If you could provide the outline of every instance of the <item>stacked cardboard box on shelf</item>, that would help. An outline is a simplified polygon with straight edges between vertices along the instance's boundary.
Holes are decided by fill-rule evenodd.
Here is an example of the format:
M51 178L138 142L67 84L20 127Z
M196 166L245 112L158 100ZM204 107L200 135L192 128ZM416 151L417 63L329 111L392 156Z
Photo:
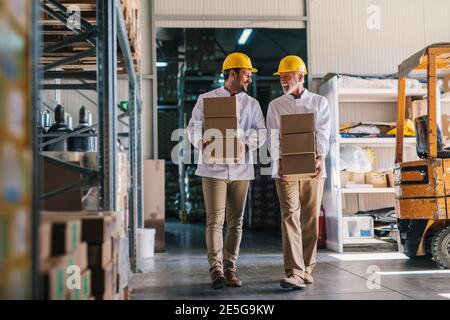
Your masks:
M235 96L231 97L226 97L204 98L204 136L205 140L209 141L206 152L211 151L211 156L210 161L216 163L233 163L238 160L240 144L238 133L239 125L239 112L237 100Z
M45 297L49 299L91 299L91 296L99 300L111 300L119 298L127 285L122 285L121 277L128 279L128 267L119 258L129 256L123 250L129 251L121 244L124 238L122 229L116 213L100 212L42 212L42 218L44 222L41 226L41 263L44 281ZM79 268L81 275L81 289L71 288L66 285L72 267Z
M120 0L121 4L126 27L127 27L128 35L132 52L136 64L139 68L139 63L142 44L141 41L141 30L140 26L141 20L141 1L137 0Z
M299 114L281 115L281 126L280 130L281 136L282 174L300 178L305 177L312 177L315 173L315 163L316 159L315 146L315 122L313 113L306 114Z
M165 251L165 173L165 162L162 160L144 160L144 188L143 192L144 196L144 227L147 228L156 229L155 240L155 253L161 253Z

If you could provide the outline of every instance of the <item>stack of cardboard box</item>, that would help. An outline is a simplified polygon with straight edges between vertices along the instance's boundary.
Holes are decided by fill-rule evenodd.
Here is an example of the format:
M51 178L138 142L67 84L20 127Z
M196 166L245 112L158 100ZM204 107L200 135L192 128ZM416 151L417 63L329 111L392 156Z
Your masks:
M214 163L234 163L237 161L240 154L239 127L239 111L236 97L226 97L204 98L204 129L205 133L204 138L209 142L205 152L211 152L210 161Z
M91 272L88 268L88 246L86 242L82 242L81 232L82 226L80 220L75 218L69 219L64 217L43 215L43 223L40 228L40 267L43 281L44 299L57 300L88 300L91 296Z
M315 172L315 163L316 159L315 144L315 129L314 114L309 113L307 114L298 114L282 115L281 118L281 130L280 128L281 140L282 174L285 175L302 178L314 176Z
M123 299L124 287L119 285L122 277L128 277L127 270L120 270L120 264L119 257L122 249L121 242L123 235L123 231L115 213L99 212L42 212L42 217L44 222L41 226L41 248L40 252L42 269L44 276L44 284L45 296L49 299L89 299L93 297L99 300L106 300ZM77 269L81 271L81 288L79 290L69 287L70 281L67 281L73 269L75 273Z

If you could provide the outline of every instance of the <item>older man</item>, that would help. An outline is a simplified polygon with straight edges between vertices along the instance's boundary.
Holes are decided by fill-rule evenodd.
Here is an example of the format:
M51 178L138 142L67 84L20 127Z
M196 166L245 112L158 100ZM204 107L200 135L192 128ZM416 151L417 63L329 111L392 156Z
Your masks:
M313 282L312 272L316 263L316 252L318 237L318 221L321 205L324 183L326 177L325 158L329 150L330 122L330 113L327 101L324 97L310 92L304 88L304 79L307 73L306 66L300 57L290 55L281 60L278 71L275 75L279 75L284 94L270 103L267 116L267 128L272 139L269 143L273 164L273 172L272 177L276 179L276 185L282 217L282 236L285 272L285 278L281 280L280 284L282 288L300 289ZM314 113L315 117L316 149L316 172L313 177L305 178L295 178L283 175L283 168L279 150L279 140L280 116L290 114L301 114L304 113Z
M196 175L201 176L206 210L206 234L207 254L212 285L215 290L227 285L233 287L239 287L243 284L236 274L240 243L242 236L243 214L250 180L254 180L254 171L251 152L261 146L265 141L264 134L262 135L263 139L259 139L256 130L265 129L265 121L258 101L251 97L246 93L252 81L252 73L258 71L252 67L251 59L244 54L235 52L227 56L223 64L223 71L225 82L223 86L207 93L200 95L192 113L192 117L187 128L189 138L193 145L201 150L204 159L209 157L207 143L202 135L203 121L203 100L207 98L236 96L239 107L239 126L244 135L241 141L241 149L246 153L241 153L241 162L234 164L211 164L207 161L198 164ZM227 230L224 245L222 232L225 219L227 223Z

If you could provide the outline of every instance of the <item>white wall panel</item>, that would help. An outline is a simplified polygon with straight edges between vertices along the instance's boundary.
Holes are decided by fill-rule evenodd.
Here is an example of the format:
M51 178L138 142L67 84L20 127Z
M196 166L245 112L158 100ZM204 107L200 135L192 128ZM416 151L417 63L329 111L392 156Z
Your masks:
M446 0L308 0L309 4L310 52L310 71L312 76L321 77L329 72L348 73L370 75L395 73L399 64L410 55L433 42L441 42L450 41L450 1ZM370 14L367 13L368 6L376 5L380 10L380 28L371 29L366 26Z
M246 1L234 0L225 1L217 0L193 0L189 1L181 0L155 0L156 20L156 27L201 28L234 28L253 27L276 28L305 28L305 22L300 20L292 21L282 21L281 17L287 17L296 18L305 16L305 0L250 0ZM262 19L260 18L270 17L270 19Z

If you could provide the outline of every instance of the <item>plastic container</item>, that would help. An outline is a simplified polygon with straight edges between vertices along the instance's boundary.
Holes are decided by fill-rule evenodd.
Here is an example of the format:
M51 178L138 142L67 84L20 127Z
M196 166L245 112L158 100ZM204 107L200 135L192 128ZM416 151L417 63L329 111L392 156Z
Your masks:
M137 232L138 239L137 252L137 258L150 258L154 256L155 240L155 229L138 229Z
M372 217L343 217L343 239L367 239L374 238L374 222Z

